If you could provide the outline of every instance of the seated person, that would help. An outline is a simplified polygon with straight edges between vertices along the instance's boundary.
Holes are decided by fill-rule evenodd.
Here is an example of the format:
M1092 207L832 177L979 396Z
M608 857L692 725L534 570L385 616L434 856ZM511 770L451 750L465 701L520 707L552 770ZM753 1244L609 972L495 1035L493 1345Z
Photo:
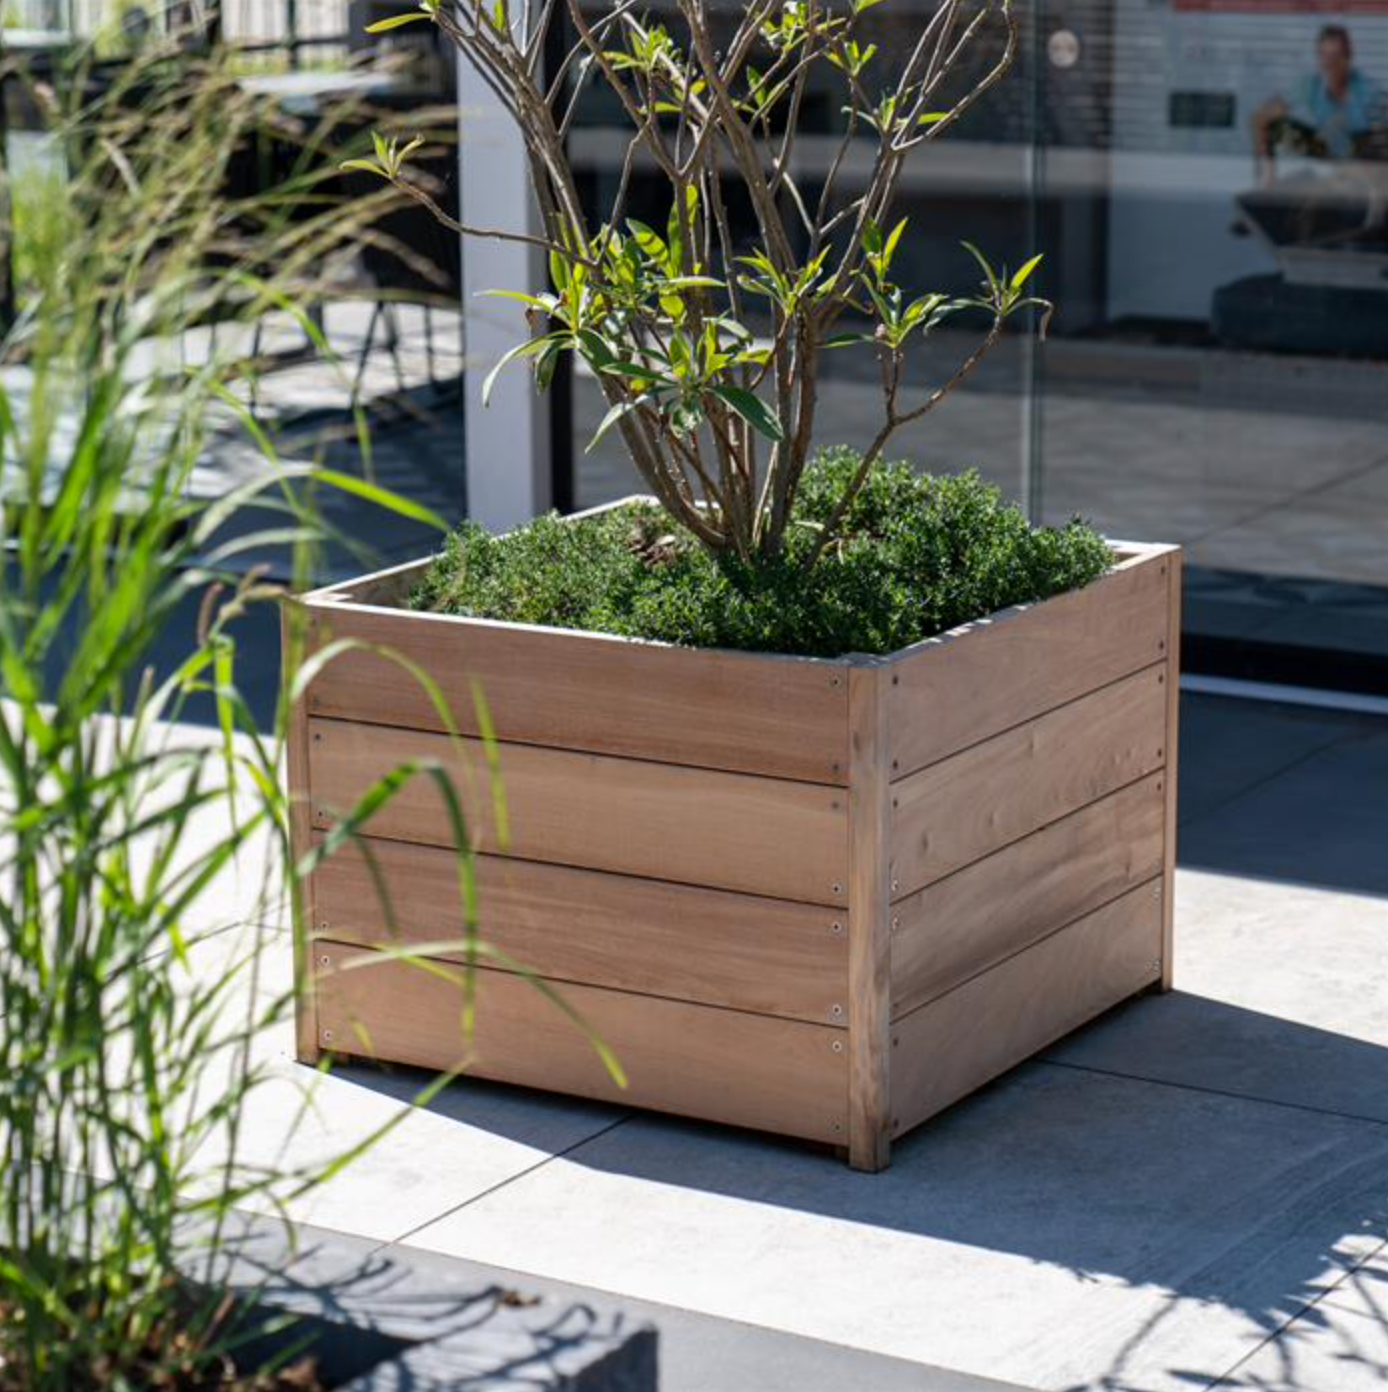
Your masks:
M1273 178L1273 158L1279 147L1316 158L1349 159L1359 153L1364 138L1385 121L1384 92L1353 65L1353 45L1347 28L1333 23L1322 28L1316 42L1317 70L1305 77L1290 100L1276 95L1253 114L1252 128L1260 182L1267 183Z

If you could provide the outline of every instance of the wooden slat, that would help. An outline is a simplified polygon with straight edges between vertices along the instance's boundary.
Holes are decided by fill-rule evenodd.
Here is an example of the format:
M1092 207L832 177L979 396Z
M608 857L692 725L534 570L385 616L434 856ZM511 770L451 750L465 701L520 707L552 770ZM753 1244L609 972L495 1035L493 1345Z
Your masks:
M849 1160L855 1169L873 1172L886 1168L890 1157L890 1129L888 1069L891 977L889 830L889 784L885 762L885 667L877 662L855 666L850 674L851 828L849 886L850 1075Z
M481 968L477 977L476 1028L471 1042L461 1034L461 987L414 963L387 959L363 949L319 941L314 956L329 959L319 982L320 1041L331 1050L443 1070L470 1058L472 1075L835 1143L844 1140L847 1114L847 1057L840 1029L589 987L562 985L559 991L617 1057L630 1083L625 1091L616 1085L588 1041L567 1017L524 978ZM343 962L364 957L379 959L360 969L336 970Z
M1183 555L1176 550L1169 558L1169 617L1166 672L1167 704L1166 739L1168 777L1166 783L1164 866L1164 908L1161 989L1172 990L1174 963L1174 879L1177 855L1180 641L1181 636Z
M1166 657L1168 634L1168 591L1166 559L1172 548L1149 548L1091 585L1035 606L1010 609L907 649L893 659L890 716L892 776L901 777L987 737L1017 725Z
M305 701L299 700L290 711L286 741L286 793L289 801L288 814L290 850L293 863L308 851L312 834L311 819L308 714ZM302 1063L315 1064L318 1060L316 1010L307 956L314 910L313 884L286 885L288 894L297 898L301 917L292 923L295 994L296 1057ZM282 672L290 673L295 649L301 650L306 626L303 610L290 601L281 607L281 652Z
M427 670L440 687L460 730L478 734L473 682L486 699L500 740L839 785L847 782L847 664L800 658L679 648L599 635L333 603L313 607L318 639L352 639L393 650ZM316 679L310 691L311 714L440 731L446 729L427 691L397 664L373 651L345 652Z
M895 1135L907 1131L1081 1024L1159 979L1162 926L1161 881L1158 877L897 1021L892 1030L892 1092Z
M1166 706L1165 663L1160 663L919 771L893 785L892 857L894 897L901 898L1160 767L1165 758ZM1024 668L1015 676L1019 685L1026 681Z
M847 905L847 815L843 790L789 781L509 744L500 746L500 774L512 831L508 854L522 858L823 904ZM442 735L316 718L310 721L314 826L323 830L383 775L412 759L436 759L451 772L469 807L474 848L488 853L498 850L481 741L454 742ZM451 839L439 792L430 779L416 776L368 825L370 834L425 844L446 845Z
M1158 771L937 882L893 906L892 943L893 1018L903 1015L1162 872L1166 774Z
M609 987L840 1026L847 1024L848 936L845 912L787 901L491 856L475 860L481 938L522 965L548 978ZM370 838L342 849L316 874L317 932L350 943L444 943L462 935L455 855L443 849ZM394 937L364 853L368 848L386 886L399 936Z

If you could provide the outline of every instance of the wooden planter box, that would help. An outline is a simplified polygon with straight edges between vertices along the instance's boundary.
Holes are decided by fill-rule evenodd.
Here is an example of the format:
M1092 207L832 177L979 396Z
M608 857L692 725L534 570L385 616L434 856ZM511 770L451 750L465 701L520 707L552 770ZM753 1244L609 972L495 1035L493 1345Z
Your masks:
M895 1138L1119 1001L1170 980L1175 821L1180 552L1172 546L1121 546L1112 572L1083 590L995 615L884 658L811 659L686 649L590 634L410 612L396 606L425 561L303 596L314 643L349 637L392 648L432 672L469 740L461 757L419 684L377 653L350 651L313 681L290 741L298 849L302 851L377 778L406 758L437 756L486 793L471 685L480 682L494 717L512 836L506 855L498 854L485 795L468 807L478 848L483 937L557 985L619 1056L631 1085L621 1093L581 1034L521 976L481 968L471 1070L475 1075L762 1129L843 1147L855 1168L882 1169ZM462 1057L457 987L414 964L385 960L371 970L337 971L341 963L392 940L362 853L348 849L322 866L310 886L311 950L301 966L299 1052L309 1062L324 1050L442 1069ZM434 785L418 778L370 823L370 848L389 885L402 939L422 943L457 938L460 928L448 826Z

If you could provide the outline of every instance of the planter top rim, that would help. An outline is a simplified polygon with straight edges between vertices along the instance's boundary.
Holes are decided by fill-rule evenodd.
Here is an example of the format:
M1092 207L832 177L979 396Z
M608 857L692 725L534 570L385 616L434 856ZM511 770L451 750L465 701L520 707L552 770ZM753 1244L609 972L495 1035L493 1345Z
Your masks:
M892 664L929 648L953 641L1012 616L1035 609L1080 591L1067 591L1045 600L1016 605L981 616L884 655L849 653L834 658L766 651L692 646L633 636L411 609L377 598L363 599L355 593L368 586L384 587L433 561L439 553L433 554L288 597L288 601L314 610L396 615L415 621L519 633L531 633L590 643L597 641L675 653L715 655L722 658L811 664L822 667L859 667ZM1105 538L1115 560L1108 574L1181 550L1178 544L1137 542ZM567 516L567 521L590 517L635 502L654 501L649 495L633 494Z

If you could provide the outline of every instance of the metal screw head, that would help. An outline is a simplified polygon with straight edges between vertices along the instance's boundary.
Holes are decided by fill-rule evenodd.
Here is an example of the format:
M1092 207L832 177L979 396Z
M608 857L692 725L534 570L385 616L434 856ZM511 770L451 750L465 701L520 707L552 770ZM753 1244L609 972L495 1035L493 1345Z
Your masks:
M840 679L837 675L831 678L831 687L838 687L840 684Z
M891 923L891 928L893 932L898 932L900 929L900 920L899 916L893 916Z
M833 1018L840 1018L843 1014L843 1007L838 1004L834 1004L831 1008L830 1013Z
M331 961L330 957L326 955L322 955L319 960L320 966L327 967L331 965Z
M842 935L843 931L843 927L842 923L836 921L831 924L830 930L833 935Z
M842 885L836 881L831 887L831 893L838 894L842 892Z
M333 1033L329 1028L322 1031L322 1037L325 1042L331 1041L333 1037Z
M841 1133L843 1129L842 1124L838 1122L834 1122L832 1125L832 1131L835 1133Z
M832 1050L836 1053L841 1053L843 1050L843 1043L839 1039L832 1042Z
M900 889L899 880L893 879L891 882L891 888L892 892L896 892Z

